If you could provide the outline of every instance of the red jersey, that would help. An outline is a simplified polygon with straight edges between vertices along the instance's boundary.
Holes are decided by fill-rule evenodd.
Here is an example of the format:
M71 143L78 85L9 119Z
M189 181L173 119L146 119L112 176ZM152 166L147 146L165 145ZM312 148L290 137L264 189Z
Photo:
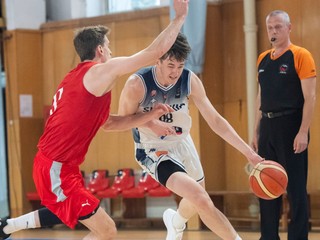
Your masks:
M44 132L39 141L38 146L40 152L50 159L54 161L65 163L69 165L79 165L83 162L89 146L93 138L99 129L107 119L110 113L111 95L111 91L100 97L96 97L85 89L83 82L83 78L86 73L97 62L82 62L75 69L71 70L60 84L56 93L54 96L49 118L46 123Z

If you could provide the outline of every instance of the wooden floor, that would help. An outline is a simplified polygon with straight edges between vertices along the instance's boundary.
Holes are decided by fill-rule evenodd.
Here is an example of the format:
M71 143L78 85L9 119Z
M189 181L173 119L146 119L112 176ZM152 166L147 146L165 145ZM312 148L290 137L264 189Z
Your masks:
M57 239L61 240L68 239L82 239L88 232L85 230L53 229L34 229L30 230L26 230L15 233L11 236L11 239L29 239L27 240L42 239L53 240ZM165 239L166 232L162 230L119 230L117 238L114 240L161 240ZM202 231L185 231L184 235L183 240L216 240L221 239L209 231L204 230ZM259 240L259 233L255 232L239 232L239 234L243 240ZM311 232L310 235L309 240L320 240L320 232ZM286 240L286 233L281 233L281 240Z

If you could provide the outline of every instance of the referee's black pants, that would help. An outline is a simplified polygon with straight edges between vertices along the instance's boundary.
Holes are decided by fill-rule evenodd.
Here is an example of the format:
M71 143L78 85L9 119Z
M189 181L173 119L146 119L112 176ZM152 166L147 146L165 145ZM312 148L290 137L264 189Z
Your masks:
M295 154L293 148L294 139L299 130L303 113L297 112L296 113L284 116L269 119L263 116L260 122L260 133L258 147L259 154L267 160L273 160L280 163L286 169L288 176L288 181L287 194L290 207L290 221L288 227L288 240L308 240L309 221L308 223L309 212L307 192L307 180L308 158L307 150L299 154ZM279 223L281 212L282 198L280 197L274 200L266 200L260 199L261 229L261 236L260 240L280 240L279 235Z

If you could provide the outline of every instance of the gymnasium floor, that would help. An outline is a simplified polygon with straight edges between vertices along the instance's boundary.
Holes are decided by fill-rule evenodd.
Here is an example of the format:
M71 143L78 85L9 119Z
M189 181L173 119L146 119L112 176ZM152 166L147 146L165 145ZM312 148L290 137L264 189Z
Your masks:
M12 235L10 239L43 240L54 240L58 239L60 240L81 239L87 234L86 230L52 229L33 229L31 230L26 230L18 232ZM114 240L161 240L165 239L166 232L162 230L128 230L119 230L117 238ZM216 240L220 239L215 235L208 231L204 230L200 231L186 231L184 234L183 240ZM240 236L245 240L258 240L260 235L256 232L239 232ZM310 233L309 240L320 240L320 232L314 231ZM281 240L286 240L286 233L281 233Z

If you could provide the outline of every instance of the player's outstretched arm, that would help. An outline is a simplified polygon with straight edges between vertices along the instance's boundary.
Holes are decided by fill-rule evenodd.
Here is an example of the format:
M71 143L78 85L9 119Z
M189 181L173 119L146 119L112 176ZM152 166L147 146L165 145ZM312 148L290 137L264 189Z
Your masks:
M212 130L227 142L243 154L253 166L254 166L263 160L260 156L256 154L253 150L238 134L234 129L228 122L228 121L221 116L216 110L211 103L206 95L206 93L202 83L198 77L194 73L192 76L191 88L192 90L191 96L195 104L206 121Z
M90 77L93 81L97 81L93 90L90 91L97 95L101 95L108 91L110 91L118 77L126 74L131 73L142 67L152 64L164 54L168 51L173 44L184 22L188 12L188 0L174 0L174 7L176 15L174 19L170 23L158 36L151 44L144 49L133 55L124 57L115 57L109 60L105 63L98 64L92 68L92 72L90 69Z
M174 0L174 7L176 14L176 16L170 23L158 36L150 45L141 51L129 57L125 57L115 58L111 59L109 64L111 64L113 70L117 76L129 73L134 71L137 69L147 65L153 63L167 52L173 44L184 22L188 12L188 0Z
M158 104L149 112L132 114L124 116L112 114L111 113L108 119L102 127L102 129L108 132L113 131L122 131L129 130L133 128L138 127L154 119L157 119L164 114L168 113L169 112L173 110L168 105L164 104Z

